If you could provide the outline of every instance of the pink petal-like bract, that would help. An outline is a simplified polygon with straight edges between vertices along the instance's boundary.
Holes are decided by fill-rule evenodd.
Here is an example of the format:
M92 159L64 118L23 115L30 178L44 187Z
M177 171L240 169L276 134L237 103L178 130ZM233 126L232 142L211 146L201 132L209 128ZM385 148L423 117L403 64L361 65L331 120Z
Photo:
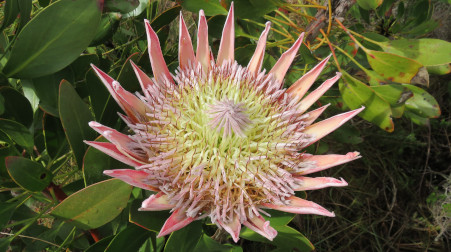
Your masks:
M172 214L161 229L159 237L169 234L196 220L209 217L213 223L230 234L233 241L238 242L242 224L272 241L278 233L263 216L267 208L299 214L315 214L333 217L334 214L315 203L294 196L295 191L313 190L328 187L347 186L346 180L326 177L306 177L306 175L354 160L360 157L358 152L351 152L345 155L312 155L304 152L305 148L333 131L359 113L363 108L341 114L315 123L317 119L329 105L314 109L309 109L340 77L339 73L308 94L307 92L326 66L330 55L287 89L282 88L284 79L303 41L303 33L290 49L286 51L270 71L262 70L262 66L266 44L270 29L270 22L265 28L256 45L255 53L247 66L241 66L234 60L234 16L232 4L224 27L216 61L208 44L208 30L206 17L202 9L199 14L196 51L193 50L191 38L182 16L179 20L179 68L171 75L164 60L157 35L147 20L145 22L153 79L146 74L151 69L142 69L130 62L143 91L133 94L127 91L115 80L93 65L95 71L125 114L120 116L128 127L121 132L92 121L89 125L111 142L85 142L93 147L134 168L103 171L107 175L118 178L134 186L157 192L143 202L140 211L170 210Z

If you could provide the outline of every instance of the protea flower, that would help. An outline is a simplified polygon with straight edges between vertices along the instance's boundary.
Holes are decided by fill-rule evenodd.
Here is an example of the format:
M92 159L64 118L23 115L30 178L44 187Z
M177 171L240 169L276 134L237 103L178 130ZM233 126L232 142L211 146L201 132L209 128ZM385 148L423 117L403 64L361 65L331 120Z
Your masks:
M354 160L360 157L358 152L351 152L345 155L311 155L301 151L328 134L360 112L363 108L341 114L313 124L328 105L306 112L309 107L340 78L340 73L324 82L320 87L307 95L307 91L326 65L330 55L287 89L283 89L283 79L303 40L303 33L290 49L286 51L268 73L261 69L270 22L268 22L257 44L254 54L247 67L238 65L234 60L234 13L232 4L225 24L217 57L215 61L209 48L207 24L204 12L200 10L197 38L197 49L195 54L190 37L182 16L180 14L179 54L179 67L175 74L170 73L164 61L158 37L146 19L145 24L148 40L148 49L154 77L150 78L132 62L133 68L142 87L142 93L132 94L122 88L118 82L93 65L95 71L126 114L121 116L133 134L127 135L93 121L89 125L111 142L90 142L86 143L136 169L120 169L103 171L108 175L122 180L134 186L156 192L143 202L140 210L145 211L171 210L172 214L166 221L159 234L160 237L184 227L193 221L207 217L220 228L226 230L237 242L242 224L271 240L278 234L262 216L267 214L264 209L272 209L299 214L315 214L333 217L333 213L315 203L294 196L295 191L312 190L332 186L347 186L345 180L325 177L306 177L306 175Z

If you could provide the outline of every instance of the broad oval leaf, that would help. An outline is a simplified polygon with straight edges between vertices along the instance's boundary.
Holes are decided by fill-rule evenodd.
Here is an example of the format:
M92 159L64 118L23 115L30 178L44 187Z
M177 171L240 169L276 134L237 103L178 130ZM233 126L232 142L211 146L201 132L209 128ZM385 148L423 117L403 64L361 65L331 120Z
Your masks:
M341 71L343 75L342 81L339 84L339 89L343 99L347 106L348 106L352 109L356 109L362 106L367 107L358 115L362 118L375 124L386 131L391 132L394 130L394 124L391 117L392 113L389 103L380 97L372 88L351 76L346 71Z
M84 144L83 140L91 140L95 138L96 132L89 127L88 123L94 119L87 105L83 101L69 82L63 80L60 85L59 90L59 100L58 102L60 119L70 146L75 156L78 166L81 167L83 162L83 157L87 148L86 144Z
M136 225L130 224L123 230L118 233L112 240L104 251L112 252L135 251L139 251L139 249L143 244L153 233Z
M218 1L198 0L186 0L181 3L183 8L192 12L197 12L201 9L203 9L205 13L205 15L210 16L218 15L222 14L223 15L227 15L227 10L220 4L222 3Z
M142 200L136 200L132 202L129 214L129 221L139 226L151 231L159 232L163 226L165 222L171 215L168 211L156 211L152 212L146 211L137 211L141 206Z
M127 13L133 10L139 6L139 1L137 0L105 0L104 3L104 11L107 12L114 12Z
M428 73L426 69L422 64L417 61L401 56L391 53L376 51L366 49L367 58L369 63L373 69L375 71L388 80L395 82L402 83L406 83L419 84L429 86L429 77Z
M403 86L409 89L414 95L405 102L407 109L417 115L426 118L436 118L441 115L441 111L437 101L436 101L434 97L424 90L418 87L412 85L403 84Z
M101 13L95 0L60 0L52 4L45 8L34 17L22 30L19 34L14 45L9 59L2 72L9 77L22 78L32 78L50 74L62 69L74 61L89 44L95 35L100 19Z
M100 182L87 187L71 195L53 209L50 214L63 219L82 229L91 229L99 227L109 222L119 215L126 206L133 187L117 179L111 179Z
M376 9L378 7L382 4L383 0L357 0L358 5L363 9L366 10Z
M0 94L4 99L4 108L5 110L1 117L10 119L20 123L27 127L31 126L33 119L33 111L30 103L26 97L19 92L12 88L8 87L0 87Z
M45 113L42 120L43 126L43 131L45 146L48 153L50 157L55 158L69 149L68 143L61 122L58 118L52 116L52 115Z
M393 40L380 43L379 44L385 52L391 53L406 57L417 61L425 66L429 66L442 65L446 64L451 63L451 43L443 40L427 38L421 39L411 39Z
M38 163L26 158L14 156L10 156L5 159L5 162L7 170L12 179L20 186L25 189L30 191L37 192L44 190L51 182L53 177L51 172Z
M7 136L11 138L14 142L21 146L29 152L31 153L34 145L34 141L33 136L27 128L23 125L15 121L0 118L0 131L4 132Z

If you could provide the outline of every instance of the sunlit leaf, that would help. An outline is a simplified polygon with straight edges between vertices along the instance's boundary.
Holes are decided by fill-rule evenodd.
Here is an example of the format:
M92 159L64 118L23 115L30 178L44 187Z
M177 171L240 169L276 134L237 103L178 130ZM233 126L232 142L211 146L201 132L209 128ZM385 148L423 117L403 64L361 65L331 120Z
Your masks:
M413 92L413 96L406 101L405 103L408 110L419 116L427 118L436 118L441 115L441 111L439 106L437 102L434 97L424 90L418 87L412 85L404 84L402 85L407 88Z
M91 229L99 227L109 222L119 215L126 206L133 186L131 186L117 179L110 179L87 187L71 195L52 210L50 214L67 221L80 228L85 229Z
M364 50L367 54L367 59L373 70L385 78L390 81L401 83L406 83L419 84L429 86L429 76L427 71L425 67L419 62L405 57L390 53L371 50Z
M392 114L389 103L380 97L372 88L351 76L342 70L343 77L339 84L340 92L345 103L352 109L356 109L362 106L367 107L358 115L363 118L375 124L386 131L391 132L394 130L394 125L391 116Z
M444 65L445 64L451 63L451 43L443 40L428 38L421 39L410 39L392 40L380 43L381 46L384 51L409 58L417 61L423 65L426 66Z

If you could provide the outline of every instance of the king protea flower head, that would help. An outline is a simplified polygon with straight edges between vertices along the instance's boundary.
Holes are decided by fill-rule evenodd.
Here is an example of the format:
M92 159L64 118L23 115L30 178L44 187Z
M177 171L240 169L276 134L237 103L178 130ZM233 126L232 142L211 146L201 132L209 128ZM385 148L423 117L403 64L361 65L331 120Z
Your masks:
M209 216L212 222L229 233L236 243L242 224L271 240L278 234L262 216L264 209L272 209L299 214L314 214L334 217L333 213L315 203L293 196L296 191L311 190L334 186L347 186L345 180L325 177L307 177L306 175L354 160L360 157L358 152L351 152L345 155L313 155L302 152L305 147L314 143L340 126L360 112L363 108L341 114L313 124L328 105L306 112L311 105L341 77L339 73L308 94L308 90L326 65L330 55L287 89L283 89L283 79L303 40L303 33L290 49L285 52L270 71L261 70L270 23L268 22L257 44L254 54L247 67L238 65L234 58L234 13L232 4L224 27L216 62L209 47L207 25L204 11L200 10L197 38L197 49L195 54L190 37L182 16L180 14L179 55L179 67L174 75L170 73L164 61L158 38L149 21L145 20L148 42L148 49L154 77L150 78L132 62L133 68L142 87L142 93L132 94L122 88L118 82L93 65L95 71L126 114L120 116L134 134L127 135L93 121L89 125L111 142L91 142L87 143L135 169L120 169L103 171L108 175L122 180L134 186L157 192L143 202L140 210L145 211L171 210L172 214L161 229L159 236L164 236L185 226L193 221Z

